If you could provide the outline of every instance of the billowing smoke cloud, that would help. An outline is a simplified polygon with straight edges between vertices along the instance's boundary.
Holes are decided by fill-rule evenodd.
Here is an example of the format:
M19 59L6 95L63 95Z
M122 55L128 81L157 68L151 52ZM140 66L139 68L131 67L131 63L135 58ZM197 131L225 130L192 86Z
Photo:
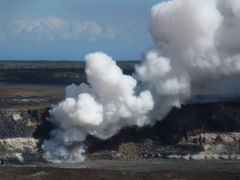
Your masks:
M54 107L50 112L51 115L50 120L59 128L51 132L52 139L45 141L42 147L45 151L48 158L53 161L78 161L83 159L84 146L84 142L88 134L102 139L106 139L114 135L123 127L135 125L141 127L147 124L152 125L158 120L161 120L169 111L173 107L180 107L183 102L191 96L191 89L200 82L209 82L215 79L235 73L240 72L240 27L240 6L237 0L173 0L155 5L151 11L151 26L149 30L155 45L143 53L143 62L136 69L135 80L133 77L124 75L114 61L108 56L102 53L98 53L90 54L85 57L87 80L90 85L82 84L79 86L73 85L66 87L66 99Z
M137 95L135 94L134 89L136 88L137 82L134 78L123 74L122 71L110 57L102 53L93 53L95 54L90 54L85 57L87 78L89 85L85 84L81 84L80 86L73 85L66 87L66 99L51 110L51 121L60 128L52 132L53 139L44 142L43 147L48 157L52 160L78 161L83 159L82 154L84 148L82 143L85 139L87 134L103 139L107 139L115 134L123 127L136 125L140 127L150 123L147 115L153 108L153 100L150 91L143 91Z

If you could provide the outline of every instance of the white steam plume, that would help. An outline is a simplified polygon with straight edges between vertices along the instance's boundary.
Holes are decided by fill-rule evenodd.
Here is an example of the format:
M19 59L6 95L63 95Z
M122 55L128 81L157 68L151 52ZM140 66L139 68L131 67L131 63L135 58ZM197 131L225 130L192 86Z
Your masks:
M147 124L152 125L158 120L161 120L169 111L173 107L180 107L183 102L191 96L191 89L200 82L212 80L224 76L240 72L240 6L237 0L173 0L155 5L152 9L151 14L151 22L150 33L155 44L143 54L143 63L136 68L136 80L130 76L123 75L122 71L110 57L102 53L98 53L90 54L85 57L87 80L90 85L82 84L79 86L73 85L66 87L66 99L54 107L50 112L50 120L59 128L51 132L52 139L45 141L42 147L45 151L48 158L53 161L78 161L83 159L84 146L84 142L88 134L102 139L106 139L114 135L123 127L135 125L141 127ZM138 79L139 85L136 87Z
M88 134L102 139L106 139L114 135L123 127L137 125L139 128L149 123L148 112L153 109L153 100L150 91L144 91L137 95L134 92L137 82L134 78L123 74L122 71L110 57L100 52L98 53L90 54L85 57L87 80L90 85L82 84L79 86L73 85L66 87L66 99L53 108L50 112L51 116L51 121L58 126L59 129L53 131L52 134L53 139L44 142L43 147L49 159L55 161L59 160L70 161L78 161L83 159L82 153L84 152L83 142Z

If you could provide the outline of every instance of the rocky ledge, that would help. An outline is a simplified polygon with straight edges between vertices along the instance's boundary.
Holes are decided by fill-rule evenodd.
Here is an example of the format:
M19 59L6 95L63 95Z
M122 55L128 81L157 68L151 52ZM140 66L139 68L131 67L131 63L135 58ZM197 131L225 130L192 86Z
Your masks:
M145 127L140 129L136 127L122 129L118 134L107 140L101 141L93 137L88 137L86 142L89 148L86 153L87 158L92 159L102 159L131 160L155 158L159 158L192 159L196 160L201 159L240 159L240 102L234 102L197 103L184 105L179 109L175 108L169 113L167 117L152 127ZM46 161L44 154L40 148L43 140L49 138L49 132L55 127L47 121L49 106L36 107L38 108L4 108L0 109L0 156L1 164L16 163L24 163Z

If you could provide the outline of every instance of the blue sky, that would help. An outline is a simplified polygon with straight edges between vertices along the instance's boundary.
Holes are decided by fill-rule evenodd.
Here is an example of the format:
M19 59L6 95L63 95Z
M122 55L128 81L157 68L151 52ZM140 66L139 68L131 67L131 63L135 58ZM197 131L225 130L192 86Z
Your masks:
M0 59L29 60L81 60L88 53L98 51L102 51L110 55L116 60L133 60L140 59L142 51L152 45L151 39L148 33L148 28L150 24L150 10L153 5L162 1L160 0L123 0L119 1L109 0L0 0Z

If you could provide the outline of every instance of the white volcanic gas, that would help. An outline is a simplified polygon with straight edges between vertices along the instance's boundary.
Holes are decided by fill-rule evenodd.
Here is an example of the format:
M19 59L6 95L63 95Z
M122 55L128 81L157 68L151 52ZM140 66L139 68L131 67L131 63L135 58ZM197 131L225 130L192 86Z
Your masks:
M65 161L65 162L80 161L84 159L83 153L86 148L84 142L88 134L101 139L105 139L109 138L118 132L122 127L152 125L157 121L161 120L169 111L173 107L180 107L183 102L191 96L191 89L200 82L212 80L236 73L240 73L240 5L239 0L173 0L154 5L151 11L151 26L149 30L155 45L143 53L143 61L140 65L136 67L135 77L124 75L122 71L110 57L103 53L99 52L90 54L85 57L87 78L88 84L75 85L71 85L66 88L66 99L53 107L50 112L50 116L49 120L56 125L57 129L52 131L50 140L45 140L42 147L50 161L60 162Z

